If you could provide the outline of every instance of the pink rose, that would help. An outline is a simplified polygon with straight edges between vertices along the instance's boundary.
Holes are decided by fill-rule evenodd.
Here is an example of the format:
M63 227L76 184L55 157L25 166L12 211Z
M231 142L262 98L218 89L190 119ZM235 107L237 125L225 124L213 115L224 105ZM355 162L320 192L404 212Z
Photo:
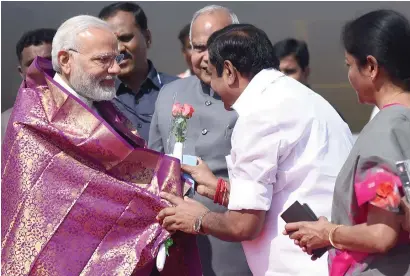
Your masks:
M187 118L191 118L194 112L194 108L190 105L188 104L184 104L182 110L182 115Z
M181 114L183 107L180 103L175 103L172 108L172 115L175 117Z

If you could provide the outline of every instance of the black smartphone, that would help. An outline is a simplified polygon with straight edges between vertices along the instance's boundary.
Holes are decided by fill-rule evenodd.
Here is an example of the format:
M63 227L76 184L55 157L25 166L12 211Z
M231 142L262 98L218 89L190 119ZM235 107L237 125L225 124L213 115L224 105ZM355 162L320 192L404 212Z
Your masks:
M290 207L281 214L281 218L287 223L297 222L304 221L317 221L318 219L314 212L312 211L310 207L306 204L301 205L298 201L295 201ZM326 247L322 248L318 248L312 251L314 257L319 258L327 251L328 251L329 247Z
M410 204L410 159L408 160L396 162L396 166L399 172L399 176L403 186L403 190L405 194L406 199Z

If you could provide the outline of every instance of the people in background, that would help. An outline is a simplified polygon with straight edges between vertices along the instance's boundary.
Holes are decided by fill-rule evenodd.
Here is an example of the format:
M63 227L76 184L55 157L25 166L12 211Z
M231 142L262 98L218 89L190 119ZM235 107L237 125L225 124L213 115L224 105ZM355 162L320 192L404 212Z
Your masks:
M177 77L166 74L157 70L151 60L147 59L147 52L152 44L152 38L151 33L148 27L148 20L142 8L138 4L127 2L116 2L105 7L99 12L99 17L109 23L114 30L119 42L120 53L124 55L124 59L120 65L121 70L118 76L119 81L116 85L117 91L116 97L113 100L114 105L129 119L141 137L148 141L149 135L149 129L156 102L159 92L163 86L177 79Z
M308 79L310 74L309 59L309 53L308 48L306 42L298 40L292 38L288 38L278 42L273 46L275 56L280 62L279 68L281 72L290 77L291 77L308 86Z
M182 28L178 36L178 38L181 44L181 51L188 69L177 76L180 78L183 78L188 77L193 75L192 65L191 58L192 52L192 48L190 44L189 34L190 30L190 23L189 23Z
M279 61L280 61L279 70L284 73L284 74L297 80L308 87L312 89L309 84L310 67L309 66L310 57L307 44L305 41L297 40L293 38L289 38L280 41L273 45L273 50L274 54ZM343 120L345 120L341 113L336 109L336 110Z
M28 68L31 64L34 59L38 56L46 58L51 59L51 47L52 41L56 31L55 29L45 28L31 30L23 34L17 43L16 48L16 53L18 61L18 65L17 68L24 83L26 73ZM8 122L12 112L12 108L10 108L1 114L1 141L3 141Z

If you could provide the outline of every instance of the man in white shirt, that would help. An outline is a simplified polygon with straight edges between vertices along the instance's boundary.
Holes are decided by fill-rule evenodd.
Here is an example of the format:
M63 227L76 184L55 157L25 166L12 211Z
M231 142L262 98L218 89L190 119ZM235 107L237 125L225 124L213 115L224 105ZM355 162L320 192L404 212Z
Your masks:
M276 70L279 61L273 56L272 44L265 33L252 25L240 24L229 26L213 34L208 40L209 66L211 74L211 86L222 98L226 109L232 108L240 114L232 136L232 146L231 155L226 158L229 171L228 196L214 196L221 181L213 175L202 161L195 167L184 166L185 171L189 172L197 182L197 191L223 204L227 203L229 211L222 214L211 212L198 202L187 198L184 200L168 194L161 195L176 206L160 211L157 219L170 231L182 231L195 234L208 234L227 241L242 241L248 263L254 275L328 275L326 255L314 262L282 233L285 223L280 217L281 213L297 200L308 204L318 217L330 215L335 179L352 146L352 139L350 129L329 103L304 85Z

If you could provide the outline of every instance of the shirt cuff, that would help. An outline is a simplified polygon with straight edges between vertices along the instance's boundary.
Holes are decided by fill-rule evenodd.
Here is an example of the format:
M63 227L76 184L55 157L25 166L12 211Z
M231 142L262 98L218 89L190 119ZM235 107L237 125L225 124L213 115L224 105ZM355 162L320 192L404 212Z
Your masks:
M240 179L230 179L230 192L228 208L230 210L261 210L268 211L270 208L273 191L273 185L264 185L258 182Z

